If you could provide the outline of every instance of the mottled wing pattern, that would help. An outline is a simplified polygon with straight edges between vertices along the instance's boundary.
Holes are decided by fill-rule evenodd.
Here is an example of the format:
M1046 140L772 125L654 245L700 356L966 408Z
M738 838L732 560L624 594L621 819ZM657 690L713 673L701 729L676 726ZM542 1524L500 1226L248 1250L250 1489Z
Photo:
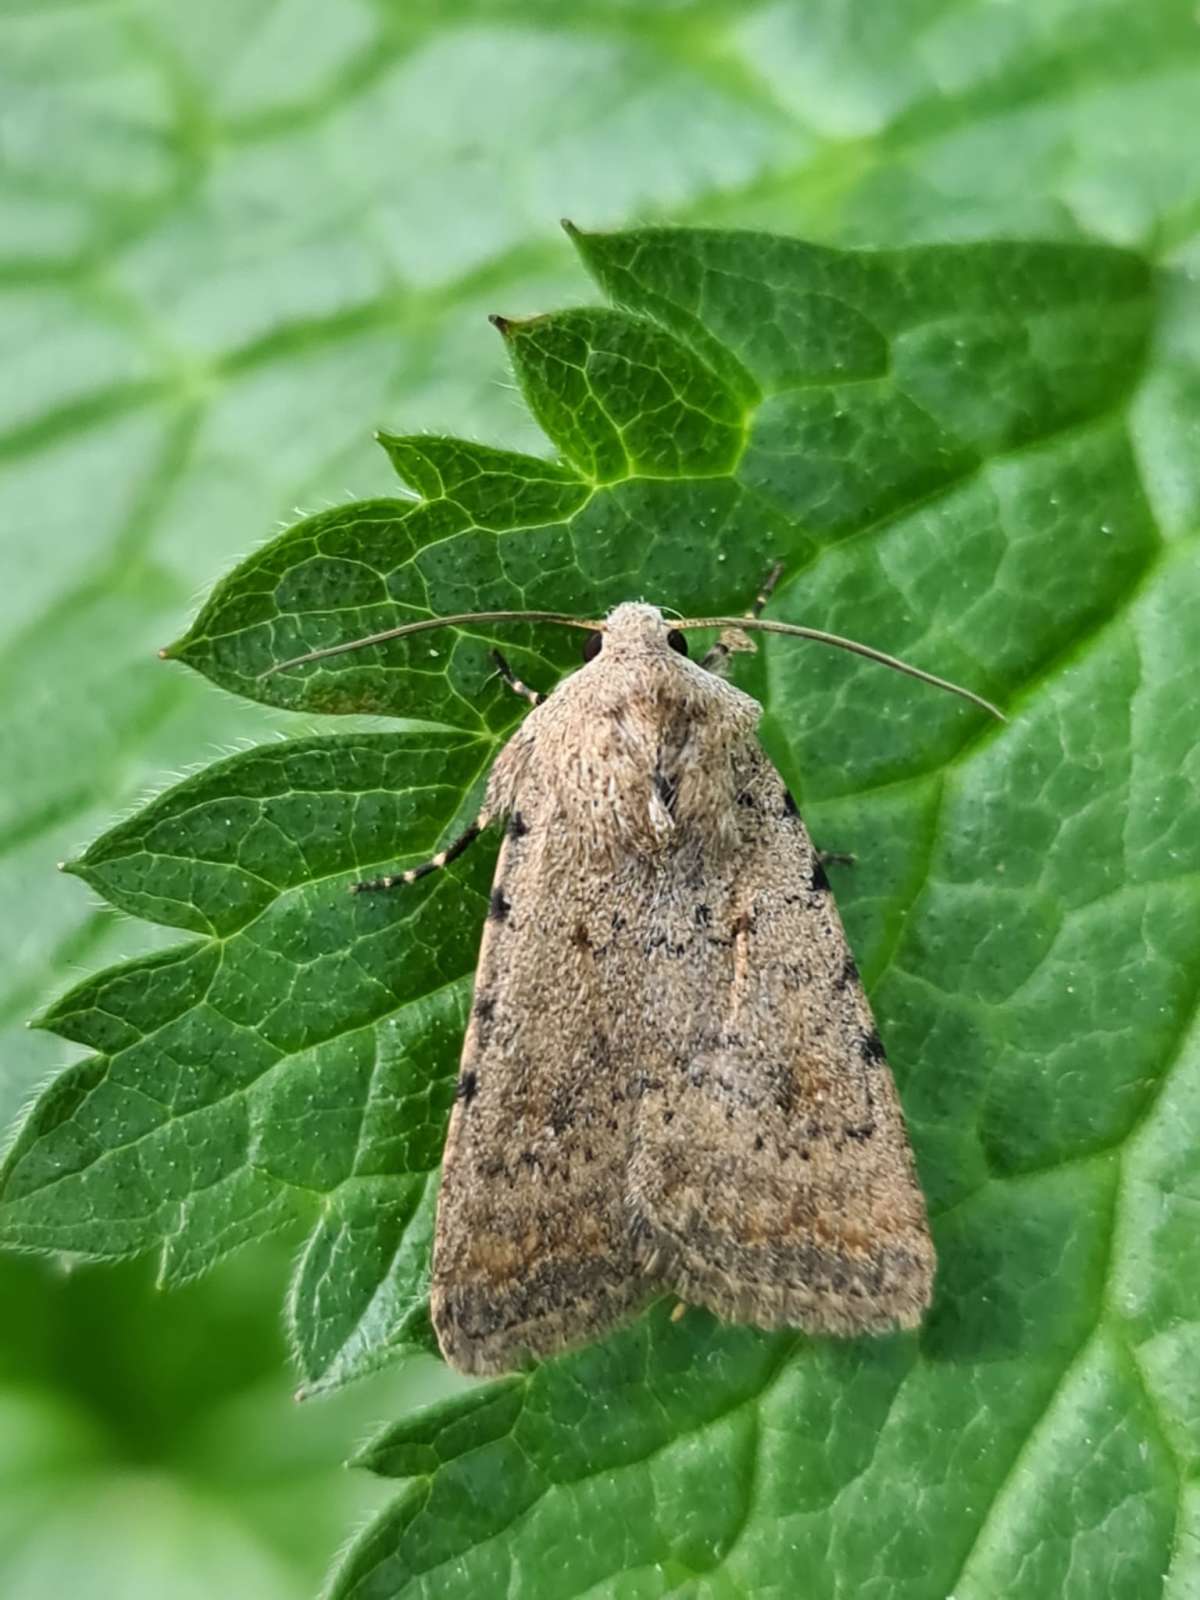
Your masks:
M499 1372L601 1334L652 1293L668 1288L728 1319L848 1334L914 1324L929 1301L934 1257L896 1091L825 878L795 807L753 734L760 710L751 699L672 651L658 611L630 604L609 616L602 652L532 711L492 768L485 814L507 816L444 1163L434 1253L431 1313L443 1352L460 1371Z
M633 1109L623 1089L624 1067L612 1058L606 1018L613 1002L596 964L584 918L594 889L588 864L563 846L562 826L534 774L522 787L520 807L508 819L482 945L455 1106L444 1153L430 1307L442 1351L458 1369L478 1373L502 1372L600 1334L644 1298L625 1197L625 1173Z
M782 780L756 746L739 804L739 838L726 855L726 871L707 874L702 888L680 881L661 890L658 903L668 938L651 957L662 993L673 984L671 962L687 967L690 1005L673 1019L677 1028L669 1065L638 1098L628 1182L631 1207L646 1273L725 1319L848 1335L916 1324L929 1301L935 1257L898 1098L825 875Z

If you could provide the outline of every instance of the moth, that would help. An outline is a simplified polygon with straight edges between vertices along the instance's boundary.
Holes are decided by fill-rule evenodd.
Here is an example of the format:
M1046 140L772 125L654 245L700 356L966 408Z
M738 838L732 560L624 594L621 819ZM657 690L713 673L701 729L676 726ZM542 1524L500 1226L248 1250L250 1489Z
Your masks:
M352 887L359 892L401 888L456 859L487 826L504 826L442 1168L432 1272L431 1317L444 1358L462 1373L501 1374L599 1336L661 1293L731 1321L843 1336L916 1326L930 1301L936 1259L900 1103L824 867L787 788L755 737L762 708L723 676L731 650L751 647L745 628L812 637L865 654L999 711L965 690L841 637L760 618L765 592L747 617L670 621L653 605L627 602L593 623L552 613L484 613L423 620L288 661L286 667L436 626L537 620L587 629L583 665L544 698L498 667L533 707L494 761L479 817L463 835L424 865ZM714 625L725 630L703 662L689 660L685 632Z

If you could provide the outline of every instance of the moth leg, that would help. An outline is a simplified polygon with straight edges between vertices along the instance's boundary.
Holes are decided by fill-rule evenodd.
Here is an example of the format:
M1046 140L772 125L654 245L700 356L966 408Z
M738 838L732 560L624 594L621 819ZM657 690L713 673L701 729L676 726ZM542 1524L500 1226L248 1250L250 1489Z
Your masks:
M760 616L784 570L784 563L780 561L775 561L769 570L757 594L753 605L745 615L750 618L756 619Z
M816 858L823 868L832 865L851 867L857 864L857 857L852 853L821 850L815 850Z
M499 675L510 688L529 703L531 707L535 707L543 701L544 697L541 693L529 687L515 675L509 663L497 648L489 652Z
M730 655L735 652L753 650L754 646L740 630L726 628L699 663L703 668L719 676L726 670ZM761 614L784 569L784 563L776 561L771 567L756 596L753 604L744 614L747 619L756 620Z
M381 891L408 885L444 867L461 855L487 827L491 819L487 812L481 811L474 822L453 842L426 862L397 874L384 876L377 879L351 883L348 891L353 894Z

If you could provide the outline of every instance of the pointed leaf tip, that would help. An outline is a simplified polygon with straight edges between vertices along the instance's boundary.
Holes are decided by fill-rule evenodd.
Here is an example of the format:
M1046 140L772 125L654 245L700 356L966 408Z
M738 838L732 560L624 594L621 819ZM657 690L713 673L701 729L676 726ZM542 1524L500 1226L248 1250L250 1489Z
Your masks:
M45 1009L36 1013L25 1020L24 1027L29 1030L47 1031L54 1032L53 1025L47 1020L49 1012Z
M512 326L511 320L499 314L490 314L488 320L503 336L507 335Z

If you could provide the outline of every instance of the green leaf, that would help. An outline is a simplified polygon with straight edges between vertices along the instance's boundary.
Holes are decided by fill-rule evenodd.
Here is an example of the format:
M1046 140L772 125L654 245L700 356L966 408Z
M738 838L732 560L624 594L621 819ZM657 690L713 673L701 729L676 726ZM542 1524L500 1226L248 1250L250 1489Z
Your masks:
M767 736L819 839L860 859L839 890L904 1094L939 1247L938 1299L920 1335L838 1344L736 1329L662 1305L614 1338L500 1385L466 1390L391 1426L360 1459L406 1487L346 1555L331 1592L347 1599L491 1593L517 1568L556 1575L548 1592L789 1589L836 1552L835 1582L902 1595L1011 1593L1032 1570L1033 1593L1137 1593L1170 1563L1181 1479L1200 1446L1176 1399L1200 1305L1171 1267L1193 1177L1174 1123L1191 1126L1186 1043L1194 1011L1194 792L1153 798L1191 751L1183 684L1198 672L1186 645L1200 610L1188 544L1164 545L1130 430L1148 383L1162 284L1134 253L1060 243L922 247L854 254L746 232L572 233L618 311L575 310L502 325L524 395L568 462L562 466L442 437L383 436L386 451L418 499L363 502L302 520L231 572L173 653L223 686L290 708L400 713L442 723L441 731L328 735L245 752L182 784L94 845L73 868L114 904L203 937L83 984L45 1019L104 1053L64 1073L34 1110L10 1156L0 1217L11 1241L101 1254L159 1247L167 1276L183 1275L297 1212L312 1226L289 1297L293 1339L307 1387L329 1387L430 1336L422 1312L434 1181L488 871L484 855L397 896L349 899L346 881L427 857L469 814L515 704L490 677L485 646L501 637L524 678L550 688L574 646L549 630L470 627L261 675L285 656L433 613L523 606L593 613L630 593L722 613L743 604L772 554L786 562L776 613L858 635L1000 699L1014 719L1002 732L966 706L856 660L772 640L747 672L767 706ZM1153 1199L1152 1247L1131 1221Z
M592 482L615 482L629 478L689 478L731 475L743 448L746 418L737 397L708 365L652 323L612 311L581 310L517 322L495 319L507 340L531 410L554 443Z
M778 640L741 668L822 843L857 849L861 865L837 884L914 1120L944 1264L936 1318L915 1347L786 1347L774 1380L738 1340L689 1314L678 1327L663 1310L586 1362L400 1422L377 1467L408 1479L343 1584L451 1594L462 1560L483 1590L1180 1598L1196 1590L1194 753L1199 62L1192 0L1136 6L581 1L562 27L561 7L217 0L203 8L9 6L0 20L5 154L0 306L8 379L0 398L0 525L16 557L0 594L0 680L6 695L0 828L10 908L0 1021L6 1025L0 1108L73 1058L46 1032L19 1025L68 972L142 951L164 938L124 917L89 908L78 884L49 870L163 773L288 724L274 709L361 704L466 729L483 750L512 723L513 706L484 684L486 636L431 639L442 654L346 659L336 672L257 686L257 675L304 645L487 589L585 609L637 592L682 606L741 605L759 556L792 555L781 613L886 639L1003 698L1019 714L998 739L956 706ZM894 257L915 244L1041 239L1130 245L1012 282L1016 313L896 325L839 247L823 282L738 275L590 230L579 237L616 309L651 319L754 418L759 454L739 458L738 480L637 478L550 467L530 414L499 383L509 348L484 342L485 313L511 320L590 298L552 218L564 209L588 225L649 217L801 234ZM544 500L516 514L519 472L474 465L444 481L457 508L444 549L435 531L381 604L371 571L253 636L231 612L227 637L208 648L208 674L262 700L251 708L151 661L199 591L296 507L384 501L379 522L420 513L390 482L369 430L469 432L529 460ZM154 1538L131 1516L126 1461L94 1511L51 1459L54 1402L6 1405L4 1436L34 1441L31 1457L7 1457L3 1588L30 1594L301 1593L283 1560L239 1570L238 1520L173 1520L171 1500L154 1504ZM359 1358L350 1326L362 1306L419 1339L408 1267L374 1287L347 1263L380 1261L407 1225L404 1200L374 1228L372 1181L299 1196L271 1182L253 1209L216 1207L206 1221L194 1194L193 1270L273 1221L269 1195L287 1194L314 1224L312 1348L337 1382ZM132 1321L128 1278L104 1302L47 1296L25 1372L67 1327L76 1339L64 1370L99 1391L111 1378L100 1330L136 1369L124 1392L136 1396L151 1364L138 1356L182 1349L174 1299ZM212 1419L212 1452L245 1474L237 1516L274 1522L279 1549L332 1540L292 1482L292 1433L274 1408ZM137 1042L127 999L99 985L64 1008L106 1056ZM574 656L574 641L532 633L503 637L542 687ZM616 460L620 395L597 409L579 461ZM250 1346L252 1333L179 1355L172 1393L191 1392L222 1348ZM717 1416L688 1390L672 1405L671 1370L708 1375L716 1351ZM131 982L187 992L179 954L134 968ZM33 1298L18 1284L0 1337L1 1360ZM641 1464L614 1455L606 1428L650 1452ZM639 473L673 440L638 436ZM680 407L693 431L718 402ZM1153 272L1123 295L1112 271ZM965 252L954 271L960 305L969 297Z
M486 853L460 876L404 900L351 898L346 884L405 853L424 859L477 776L489 747L459 734L361 734L271 744L230 758L177 786L92 846L70 869L121 908L207 937L100 973L53 1005L40 1023L98 1052L60 1075L31 1111L6 1159L2 1226L8 1243L110 1258L158 1248L164 1282L187 1280L236 1246L301 1217L313 1228L289 1295L289 1325L307 1389L320 1389L377 1366L398 1346L425 1344L424 1299L436 1173L474 951L474 933L462 899L486 899Z

